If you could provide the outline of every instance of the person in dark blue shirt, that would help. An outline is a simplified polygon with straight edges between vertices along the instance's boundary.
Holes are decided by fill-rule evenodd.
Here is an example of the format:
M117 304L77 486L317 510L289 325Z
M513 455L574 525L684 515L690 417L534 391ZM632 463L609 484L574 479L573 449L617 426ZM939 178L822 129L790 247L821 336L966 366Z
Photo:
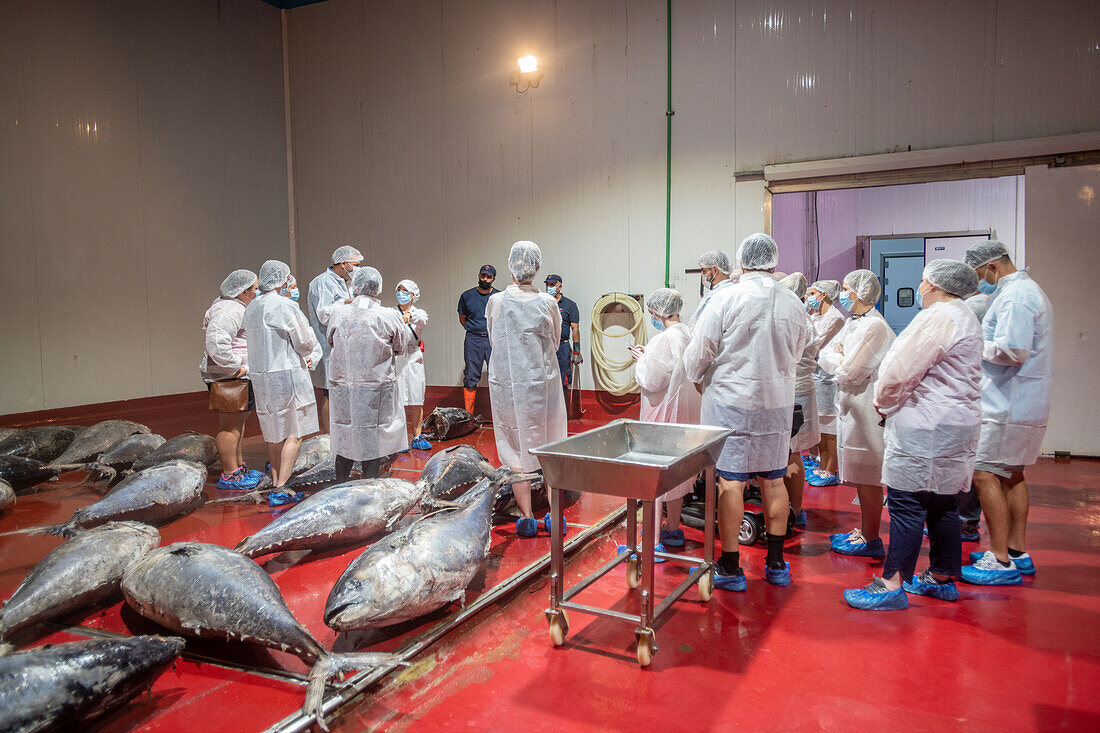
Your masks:
M485 310L488 298L499 291L492 287L497 272L493 266L487 264L480 269L477 287L464 291L460 297L457 310L459 321L466 331L464 343L464 406L468 412L473 413L477 386L481 378L482 370L488 363L491 355L491 348L486 325Z
M572 373L572 365L583 363L583 358L580 351L579 322L579 310L576 303L562 294L562 278L556 274L550 274L545 280L546 289L548 293L557 299L562 321L561 341L557 351L557 357L563 382L563 388L568 390ZM570 336L573 343L570 347Z

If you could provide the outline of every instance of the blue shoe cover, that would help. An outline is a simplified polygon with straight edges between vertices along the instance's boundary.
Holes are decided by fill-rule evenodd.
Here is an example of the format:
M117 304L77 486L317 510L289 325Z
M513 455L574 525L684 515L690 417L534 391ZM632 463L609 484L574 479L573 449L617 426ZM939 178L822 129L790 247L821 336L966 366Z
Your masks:
M222 490L249 491L255 488L259 482L259 478L255 478L239 473L228 479L223 476L219 478L216 487Z
M820 461L808 455L803 455L801 458L804 468L804 469L808 470L818 468L820 465Z
M884 557L886 553L881 538L877 538L870 542L851 542L849 536L841 538L832 542L832 551L842 555L866 557Z
M1020 557L1012 558L1012 561L1021 575L1032 575L1036 574L1036 567L1030 555L1026 554Z
M617 555L621 554L629 548L624 544L618 544L616 550ZM666 552L666 548L660 543L655 548L655 552ZM655 556L654 563L657 564L667 562L667 560L663 558ZM640 559L640 547L637 551Z
M782 587L790 586L791 581L790 566L789 562L785 562L785 567L782 569L774 569L765 565L765 580L770 584Z
M806 510L799 511L799 513L795 515L794 524L795 527L805 527L807 524L807 515Z
M961 540L964 542L979 542L981 537L980 532L972 532L961 531Z
M846 590L843 595L846 602L852 607L863 610L903 610L908 608L908 599L904 588L893 591L887 590L881 580L876 577L864 588Z
M958 591L954 582L944 584L933 582L925 582L921 576L912 576L911 581L903 582L902 586L904 591L911 594L926 596L946 601L956 601L959 597Z
M818 487L836 486L840 483L837 474L830 474L825 476L821 475L814 471L811 471L806 478L807 483L813 486Z
M516 532L520 537L529 538L536 537L538 533L538 526L534 518L526 517L522 517L516 521Z
M660 535L660 543L669 547L683 547L686 541L685 536L682 530L677 529L675 530L661 530Z
M409 453L411 449L411 446L399 451L398 450L398 454L402 454Z
M282 492L271 492L267 498L269 506L274 507L282 506L293 503L301 502L307 495L303 492L292 493Z
M431 444L422 434L412 441L411 448L422 451L429 451L433 448Z
M548 512L544 517L542 523L544 529L548 535L551 531L551 516ZM564 537L567 533L568 526L567 522L563 516L562 523L562 533Z
M721 565L716 564L714 567L714 588L735 592L745 592L747 589L747 579L742 571L734 575L727 575L722 573Z
M996 559L992 552L987 552L981 554L979 558L971 564L963 566L961 571L962 579L968 583L978 585L1020 585L1022 581L1020 572L1014 567L1004 568Z

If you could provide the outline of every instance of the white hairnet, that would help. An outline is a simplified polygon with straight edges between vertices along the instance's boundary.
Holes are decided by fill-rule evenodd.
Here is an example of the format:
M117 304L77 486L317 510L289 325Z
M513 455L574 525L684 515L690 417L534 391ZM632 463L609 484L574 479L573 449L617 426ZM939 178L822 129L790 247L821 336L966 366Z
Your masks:
M674 289L668 288L659 288L650 294L646 302L647 309L657 316L667 318L680 313L683 306L683 299L680 293Z
M361 262L364 258L360 251L355 247L348 245L343 245L334 251L332 257L332 264L337 264L343 262Z
M839 295L840 283L835 280L820 280L813 283L811 287L823 293L828 298L831 303L835 303Z
M269 260L264 262L260 269L258 277L258 283L260 292L267 292L275 289L283 285L287 280L290 275L290 267L285 263L278 260Z
M778 248L774 239L769 235L762 233L755 233L744 239L738 250L738 261L745 270L766 270L774 268L778 263Z
M220 288L220 293L223 297L230 298L235 298L241 294L251 286L257 279L257 275L252 271L245 269L239 269L234 271L222 281Z
M881 287L877 276L869 270L861 269L849 273L844 279L844 285L852 290L856 299L865 304L873 306L878 302L881 294Z
M804 275L800 272L796 272L788 275L779 280L780 284L790 289L801 299L805 298L807 287L807 281Z
M403 287L411 294L412 298L411 302L414 303L418 301L420 296L420 290L416 283L410 279L402 279L397 285L395 289Z
M942 259L931 262L924 268L922 276L929 283L952 295L963 298L968 297L978 291L978 282L975 270L961 261L949 259Z
M352 275L352 290L354 295L361 294L371 296L376 296L381 293L383 280L379 271L373 267L367 266L357 267Z
M508 269L519 284L529 284L541 266L541 251L536 243L529 241L518 241L512 245L509 253L508 262Z
M716 268L724 274L729 275L732 271L730 259L727 253L721 250L712 250L705 253L699 257L698 263L700 267L712 268Z
M1006 246L1001 242L994 240L988 240L974 245L966 250L965 257L965 264L976 269L1002 257L1009 256L1009 252Z

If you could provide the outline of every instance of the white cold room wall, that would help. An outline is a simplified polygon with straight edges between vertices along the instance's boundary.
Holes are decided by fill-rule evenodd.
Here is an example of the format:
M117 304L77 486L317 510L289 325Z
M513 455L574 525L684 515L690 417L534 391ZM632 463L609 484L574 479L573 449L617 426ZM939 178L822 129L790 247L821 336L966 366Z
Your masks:
M240 266L255 269L268 257L288 257L285 145L279 11L257 0L132 0L117 2L80 2L76 0L8 0L0 5L0 247L0 334L1 414L201 390L197 367L202 353L201 319L224 275Z

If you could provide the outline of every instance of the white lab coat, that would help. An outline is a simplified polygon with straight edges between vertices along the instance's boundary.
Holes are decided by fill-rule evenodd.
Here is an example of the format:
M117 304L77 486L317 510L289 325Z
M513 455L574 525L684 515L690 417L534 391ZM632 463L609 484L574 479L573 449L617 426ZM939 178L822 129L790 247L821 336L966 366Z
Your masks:
M683 355L692 334L686 324L678 323L657 334L646 346L644 352L635 364L635 379L641 389L640 421L694 425L699 424L701 398L694 384L686 376ZM669 491L665 496L665 500L680 498L692 492L694 477Z
M567 437L567 414L556 352L560 342L561 316L555 298L528 285L518 286L514 284L491 296L486 304L486 320L492 352L488 373L494 432L499 459L503 465L523 471L539 469L539 462L528 450Z
M835 376L837 392L837 442L841 481L850 484L879 485L882 477L882 465L885 446L881 419L873 405L875 383L879 366L895 339L895 335L881 314L873 308L862 316L851 316L819 358L819 364L826 372ZM843 356L837 350L838 346L843 346Z
M244 322L245 304L237 298L218 297L205 313L203 322L204 340L204 354L200 364L200 372L204 381L209 382L234 378L238 371L243 367L247 370L247 343L244 330Z
M807 340L796 368L795 385L795 402L802 407L804 421L802 427L791 439L791 452L800 453L817 445L820 441L820 420L816 394L814 374L817 369L817 357L821 344L821 338L816 332L807 313Z
M815 384L820 433L832 435L837 434L836 421L837 412L836 403L836 387L834 377L823 369L817 368L813 376ZM843 327L845 322L843 315L834 305L825 313L815 313L810 315L814 330L819 339L819 353L823 352Z
M395 310L383 307L374 297L359 295L349 304L338 304L330 314L327 337L331 345L329 372L331 445L334 454L357 461L366 461L396 453L409 447L404 410L398 397L396 356L409 352L414 346L411 334Z
M777 283L769 273L752 272L742 275L735 285L715 291L695 328L684 357L687 379L703 385L700 420L702 424L730 428L734 431L726 440L716 463L719 470L742 473L775 471L787 466L790 449L796 367L808 337L804 306L793 292Z
M418 345L428 322L428 313L414 305L409 308L410 323L405 325L407 332L411 326L410 336L414 342L414 346L407 354L398 356L396 363L399 398L404 406L423 406L426 390L426 383L423 354ZM398 318L402 318L402 311L397 307Z
M980 427L981 337L980 325L968 306L961 299L937 303L920 311L894 342L881 364L875 390L875 399L886 418L882 483L893 489L903 491L929 491L940 494L955 494L970 489Z
M313 373L313 383L317 388L328 389L328 373L331 349L327 337L327 329L333 309L351 296L348 284L329 267L310 282L308 290L307 309L310 324L322 348L322 358Z
M1053 311L1047 296L1025 271L1019 271L1001 279L982 322L983 332L982 426L977 455L978 462L1009 466L1025 466L1033 464L1037 459L1049 416L1053 345Z
M321 347L297 304L273 290L259 295L246 307L244 319L250 379L254 390L257 414L264 439L269 443L278 443L289 437L302 437L318 431L316 401L306 365L307 357L315 367L321 358Z

